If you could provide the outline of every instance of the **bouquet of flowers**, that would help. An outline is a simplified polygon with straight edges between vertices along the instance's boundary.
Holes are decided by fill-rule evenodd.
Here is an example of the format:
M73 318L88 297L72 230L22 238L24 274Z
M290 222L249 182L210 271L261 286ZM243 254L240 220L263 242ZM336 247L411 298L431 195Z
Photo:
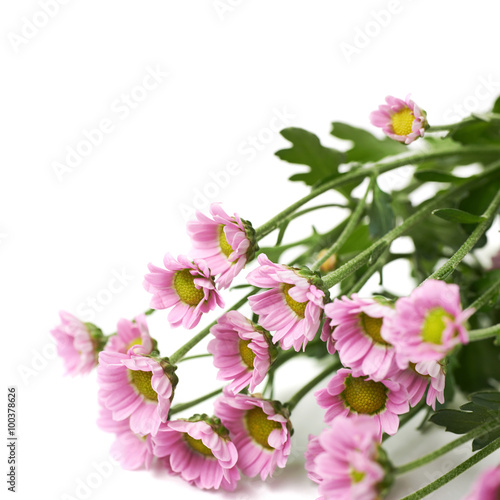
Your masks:
M410 99L388 98L369 119L387 135L382 140L365 130L337 122L333 124L331 135L350 144L343 151L324 146L314 134L295 127L280 132L292 145L276 154L289 164L306 166L289 180L309 185L311 192L258 227L236 214L228 215L219 202L212 204L208 213L199 213L186 226L193 247L188 254L175 257L167 253L161 266L150 264L143 286L151 296L151 309L131 320L119 319L116 332L106 336L98 326L83 322L67 312L61 312L61 323L52 332L69 375L85 374L97 368L100 428L117 436L111 452L125 469L149 468L155 459L167 474L176 475L199 488L234 490L242 476L267 478L286 465L291 449L294 409L311 389L326 425L318 436L310 436L305 458L305 474L317 484L321 499L382 499L398 476L425 464L470 440L475 454L446 474L405 498L421 499L500 448L500 252L487 264L476 257L475 250L488 244L500 250L498 232L492 228L500 206L500 98L489 113L474 115L452 125L430 126L425 112ZM461 436L448 444L409 464L394 465L382 445L418 413L425 414L425 422ZM225 386L184 404L179 401L177 364L209 355ZM171 328L195 329L204 315L219 311L218 317L174 353L160 352L162 336L174 333L150 335L146 316L166 309ZM287 401L276 399L275 372L304 354L314 358L318 374L303 386L303 374L297 374L297 393ZM284 243L291 222L309 212L321 213L340 206L348 215L324 233L316 231L297 242ZM395 296L383 286L384 266L401 259L408 262L414 289L408 296ZM498 499L500 494L500 466L483 471L466 499ZM380 175L404 167L409 175L405 185L389 193L380 188ZM346 203L310 204L317 196L337 192ZM392 243L404 236L412 240L414 251L399 253ZM365 284L375 275L381 276L377 295L362 294ZM180 419L177 414L205 402L208 412ZM188 356L192 348L209 336L207 354ZM447 408L457 396L470 400L458 409ZM226 293L245 295L226 308ZM281 262L288 249L297 250L292 261ZM426 194L424 201L415 201L422 185ZM248 304L252 314L248 318L239 311ZM265 238L276 231L276 239Z

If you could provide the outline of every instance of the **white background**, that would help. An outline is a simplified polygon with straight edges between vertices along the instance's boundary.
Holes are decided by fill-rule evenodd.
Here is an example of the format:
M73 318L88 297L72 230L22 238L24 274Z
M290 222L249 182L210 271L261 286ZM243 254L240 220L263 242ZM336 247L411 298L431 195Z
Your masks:
M208 498L208 494L157 472L125 472L115 466L105 478L95 476L94 464L109 460L108 449L112 439L94 425L97 414L95 373L86 378L63 378L62 362L54 357L48 332L58 321L58 309L84 314L109 334L120 317L130 318L148 307L149 296L141 285L148 261L160 265L164 252L185 253L190 246L185 233L185 212L196 203L221 200L229 213L237 212L257 226L307 192L305 185L286 183L287 176L301 169L279 161L272 153L288 144L277 134L264 131L278 113L289 115L283 126L299 126L317 133L325 144L335 144L329 133L332 120L345 121L371 129L367 116L389 94L404 97L408 92L428 113L430 123L439 124L460 119L460 110L485 111L500 92L500 70L498 64L498 2L416 1L335 2L326 0L221 1L219 12L211 0L172 1L158 0L65 0L49 20L36 0L3 0L0 9L1 92L0 255L3 338L8 340L2 366L4 384L19 386L19 452L18 498L84 498L76 486L92 478L88 498L134 498L152 495L168 498ZM234 494L220 492L211 498L315 498L316 489L303 472L303 454L307 434L321 431L323 414L308 397L293 414L296 432L290 466L264 485L258 480L244 480ZM423 440L409 428L386 444L395 463L406 462L453 438L441 432ZM179 371L178 403L217 387L209 360L185 364ZM400 478L389 498L400 498L458 464L466 456L465 447L421 470ZM72 170L57 175L53 164L65 162L68 148L77 148L88 132L102 125L104 119L108 132ZM319 369L303 359L295 367L284 368L278 379L277 396L285 400ZM192 332L170 329L163 311L150 318L151 329L166 356L187 340ZM484 463L432 496L441 499L461 497ZM343 214L320 212L305 225L292 227L296 239L309 234L308 223L326 230ZM413 283L401 280L402 269L395 268L386 276L393 292L409 293ZM136 89L154 68L165 74L154 90ZM115 273L124 276L120 292L106 292ZM88 301L100 297L108 304L89 309ZM397 175L386 180L386 187L394 187L399 180ZM222 188L213 183L211 175L228 184ZM489 246L482 254L486 262L494 248ZM131 93L140 101L123 104ZM198 409L211 412L210 402ZM228 305L236 299L226 292ZM252 147L251 137L261 137Z

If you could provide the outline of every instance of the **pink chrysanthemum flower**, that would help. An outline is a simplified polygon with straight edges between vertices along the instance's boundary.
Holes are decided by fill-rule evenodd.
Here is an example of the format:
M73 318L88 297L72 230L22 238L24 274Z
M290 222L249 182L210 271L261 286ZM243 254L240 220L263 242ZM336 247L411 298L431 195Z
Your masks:
M151 272L145 276L144 288L153 295L150 306L155 309L164 309L172 307L168 317L170 324L174 327L183 326L189 329L196 327L200 320L203 313L207 313L217 307L224 307L224 302L216 289L214 280L205 261L201 260L190 261L186 256L179 256L177 260L167 253L164 258L165 269L159 268L149 263L148 267Z
M249 302L253 312L259 315L259 323L267 330L273 332L273 342L279 342L281 347L286 350L292 347L297 351L304 349L308 342L314 338L320 325L323 309L325 293L310 282L308 278L301 276L300 270L271 262L266 255L262 254L258 256L259 267L248 274L247 280L254 286L270 289L249 297Z
M208 343L208 351L213 354L214 365L219 369L217 380L232 380L226 389L236 394L249 385L250 392L254 392L256 386L262 382L266 376L269 368L276 355L276 349L272 343L269 333L253 323L237 311L230 311L219 319L216 325L210 331L216 337Z
M382 335L387 341L394 345L396 352L396 361L400 369L406 369L410 362L417 363L424 361L439 361L458 344L467 344L468 336L464 323L475 312L471 309L463 311L460 303L459 286L436 280L428 280L413 291L409 297L400 298L396 301L395 314L385 320Z
M428 126L426 118L426 113L422 110L407 96L405 100L390 96L386 96L386 104L380 105L378 110L370 113L370 121L374 126L382 128L384 133L391 138L397 141L409 144L420 137L424 136L425 130Z
M336 342L333 336L334 327L332 328L328 319L326 319L323 325L321 333L320 340L326 343L327 350L329 354L334 355L337 351L336 346Z
M215 413L229 430L231 437L238 451L238 468L247 476L254 477L260 474L262 481L272 475L276 467L284 468L290 453L291 423L289 419L289 412L276 401L271 401L252 396L238 394L234 396L226 392L224 396L219 397L215 402Z
M135 322L125 319L119 320L117 327L117 333L109 338L104 350L123 353L127 353L129 349L135 346L140 346L134 348L134 354L150 354L154 347L155 342L150 336L145 314L141 314L135 318Z
M378 428L373 419L365 416L358 416L351 419L339 417L317 437L311 436L306 453L306 468L309 478L319 485L318 489L322 500L377 500L383 495L392 482L392 477L384 470L390 468L386 455L378 443Z
M476 480L471 491L465 500L498 500L500 497L500 464L498 466L485 470Z
M162 425L153 440L153 447L155 455L159 457L168 457L171 469L191 484L203 489L219 489L234 490L240 475L236 467L238 456L237 448L229 439L228 431L220 423L219 419L208 419L205 414L189 420L182 420L170 421Z
M161 423L167 421L174 390L177 383L177 378L172 367L165 358L161 359L146 356L113 352L101 352L99 356L98 381L100 386L99 393L99 399L103 406L112 412L113 419L120 421L130 418L130 427L133 433L141 435L155 434Z
M97 364L98 354L105 344L105 339L101 330L91 323L84 323L68 312L62 311L59 313L62 323L52 330L51 334L56 341L56 345L58 354L63 360L66 369L66 373L73 376L90 372Z
M104 431L116 434L116 440L112 445L110 451L110 455L119 462L122 467L127 470L135 470L143 468L149 469L154 458L151 435L143 436L133 433L130 427L128 419L117 421L113 419L112 412L104 407L101 407L99 418L97 422L99 427Z
M377 424L380 439L384 431L391 436L397 432L399 425L398 415L403 414L409 411L408 393L405 388L398 383L390 380L377 381L371 380L367 377L353 372L349 369L339 369L329 382L326 388L314 393L319 406L327 410L324 419L325 423L332 422L338 415L350 417L358 414L371 416Z
M426 404L431 406L435 411L436 401L442 404L444 403L445 375L443 367L439 362L433 361L426 361L428 362L410 363L407 369L399 371L390 378L400 384L407 389L410 405L413 407L420 402L430 381L426 399Z
M333 329L332 336L342 364L375 380L384 380L397 371L397 366L394 360L395 352L394 347L384 339L381 333L382 327L386 318L392 315L394 311L390 306L381 304L373 299L362 299L356 294L352 294L351 299L344 295L341 299L337 299L325 306L325 314L331 319L330 324Z
M190 221L187 225L187 231L193 242L193 256L205 260L213 275L220 275L217 280L219 287L223 289L228 287L234 279L245 266L247 262L253 258L257 247L252 226L249 222L242 219L236 214L231 217L224 211L219 203L213 203L210 207L211 219L200 212L196 213L197 221Z

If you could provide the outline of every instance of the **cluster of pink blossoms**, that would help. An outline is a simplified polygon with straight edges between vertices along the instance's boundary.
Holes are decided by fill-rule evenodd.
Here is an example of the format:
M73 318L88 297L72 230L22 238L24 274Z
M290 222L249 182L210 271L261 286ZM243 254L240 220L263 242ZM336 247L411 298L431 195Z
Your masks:
M324 499L353 498L377 499L382 486L386 487L376 457L381 456L376 444L382 441L383 432L392 435L398 431L399 417L420 401L427 390L426 403L435 408L436 400L443 403L445 378L444 358L456 345L467 343L468 337L464 324L473 311L461 309L458 286L434 280L425 282L408 297L400 298L392 305L384 299L363 299L355 294L337 299L325 306L325 315L329 318L323 327L321 338L326 341L329 352L337 351L344 368L337 371L325 388L315 392L317 403L326 410L324 419L329 425L319 438L311 437L307 454L309 476L318 483ZM343 435L347 441L364 438L363 444L356 445L342 442L338 452L333 444L334 437L338 440ZM351 498L344 491L350 485L350 492ZM355 448L352 454L344 451Z
M390 468L380 445L383 433L396 434L400 416L418 403L427 391L426 403L435 408L436 401L444 402L445 356L456 346L469 341L464 324L473 311L461 309L458 286L430 280L393 304L378 298L364 299L355 294L329 302L320 278L307 270L274 263L261 253L257 267L246 276L249 283L262 290L249 298L250 307L258 319L258 325L235 310L224 314L211 329L212 338L208 345L219 379L228 382L222 395L215 401L213 418L204 414L172 421L170 411L177 382L176 367L158 353L156 342L150 336L144 314L133 321L121 320L107 343L99 328L61 312L62 324L52 332L70 374L85 373L98 364L100 428L117 436L110 452L127 469L149 468L153 460L159 460L167 471L200 488L234 489L241 475L269 478L277 467L284 467L289 456L292 428L287 407L252 393L265 378L278 353L276 343L283 350L301 351L319 334L331 356L337 353L343 366L315 396L319 406L325 409L326 429L317 437L311 436L306 457L306 468L310 478L318 484L322 498L377 498L388 485ZM165 255L164 269L151 265L143 286L152 294L151 306L156 309L171 309L167 318L173 327L195 328L203 314L224 305L219 290L227 288L257 250L251 225L237 216L229 217L218 204L213 204L210 218L201 214L187 226L194 245L191 257ZM246 387L251 394L240 394Z
M168 318L172 327L182 326L191 330L197 326L203 314L211 311L218 307L224 307L224 302L218 290L227 288L235 277L253 257L257 247L254 237L254 231L250 223L241 219L238 215L228 216L217 202L210 206L211 218L197 212L197 221L188 222L188 233L192 239L193 247L189 257L181 255L176 259L169 254L164 255L164 269L149 263L149 272L145 277L144 288L153 295L150 306L154 309L171 309Z
M103 351L99 355L98 373L100 413L98 424L103 430L117 435L110 454L126 469L149 468L154 459L158 460L169 474L175 475L200 488L233 490L240 478L240 471L251 478L259 473L263 479L272 474L276 467L284 467L290 451L291 426L287 410L278 403L255 396L237 394L229 388L215 403L215 418L197 414L191 418L172 420L169 414L176 384L175 368L169 364L168 358L160 358L154 341L149 335L145 317L141 315L133 322L122 320L118 323L116 335L111 337ZM233 315L227 314L228 325L241 326L251 342L256 341L258 353L260 341L248 320Z

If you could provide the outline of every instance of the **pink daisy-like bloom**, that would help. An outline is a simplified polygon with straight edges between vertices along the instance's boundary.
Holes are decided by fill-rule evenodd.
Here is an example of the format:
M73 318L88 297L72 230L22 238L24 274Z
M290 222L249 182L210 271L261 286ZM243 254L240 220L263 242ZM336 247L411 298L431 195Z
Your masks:
M409 398L406 389L398 383L390 380L374 381L359 373L356 373L349 369L340 369L330 380L326 388L314 393L319 406L326 409L324 421L330 423L338 416L351 417L358 414L371 416L377 425L378 435L381 440L383 431L390 435L397 433L399 425L399 420L398 416L409 411Z
M130 427L133 433L141 435L156 434L161 423L167 421L174 390L177 382L173 367L165 360L131 353L127 354L115 352L101 352L99 356L98 379L99 387L99 400L105 408L111 411L113 419L118 421L130 419Z
M322 316L325 293L310 282L309 279L300 275L300 270L271 262L266 255L262 254L258 256L259 267L251 272L247 277L248 282L254 286L270 289L249 297L249 302L253 312L259 315L259 323L267 330L273 332L273 342L279 342L281 347L286 350L292 347L297 351L306 347L307 343L313 339L319 328Z
M375 299L362 299L356 294L352 294L351 299L344 295L341 299L337 299L325 306L325 313L331 320L329 325L333 328L332 336L342 364L366 375L375 380L384 380L397 371L397 366L394 360L395 352L393 346L386 341L381 334L383 324L387 317L391 316L395 311L389 306L380 304Z
M317 437L311 436L306 453L306 468L309 478L319 485L318 489L322 500L374 500L381 498L381 494L390 486L391 478L387 478L383 465L386 463L386 456L378 442L378 428L373 419L365 416L358 416L351 419L339 417Z
M401 384L408 391L410 405L413 407L420 402L429 384L426 400L426 404L431 406L435 411L436 401L442 404L444 403L445 375L443 367L439 362L433 361L425 361L427 362L411 363L407 369L399 371L390 378Z
M125 319L119 320L117 327L117 333L110 338L104 350L123 353L127 353L130 348L134 347L134 354L150 354L153 349L155 341L150 336L145 314L141 314L135 318L135 322Z
M234 490L240 475L236 467L238 456L237 448L229 439L228 432L217 419L209 419L202 415L192 419L171 421L161 425L158 432L153 439L153 449L156 456L161 457L168 457L171 469L185 480L202 489L217 489Z
M290 453L291 441L291 423L289 419L289 412L277 402L240 394L232 395L227 392L215 401L215 412L229 432L232 440L238 451L238 468L247 476L254 477L260 474L262 481L272 475L276 467L284 468Z
M101 407L99 418L97 422L99 427L104 431L116 434L116 440L112 445L110 451L110 455L119 462L122 467L127 470L149 469L154 458L151 434L143 436L134 433L131 431L128 419L119 421L114 420L112 416L112 412L104 407Z
M230 311L219 319L217 323L210 331L216 337L209 342L207 350L213 354L213 360L215 367L219 369L217 376L218 380L232 381L226 389L236 394L249 385L250 392L254 392L256 386L263 381L276 353L269 334L237 311Z
M498 500L500 497L500 465L486 470L477 478L472 489L465 500Z
M395 140L405 144L409 144L420 137L423 137L428 126L425 112L407 96L405 100L400 99L392 96L386 96L386 104L380 105L378 110L370 113L370 120L373 125L381 128L386 135Z
M66 370L66 374L74 376L80 374L85 374L91 371L97 365L98 353L104 347L105 339L101 331L95 325L88 323L84 323L70 313L64 311L60 311L61 324L59 325L50 332L56 341L56 345L58 354L63 360Z
M337 351L336 346L336 342L333 336L333 331L335 328L330 326L330 322L326 319L321 330L320 340L326 343L327 350L329 354L334 355Z
M228 288L233 280L253 257L257 247L252 226L249 222L242 219L236 214L231 217L224 211L219 203L213 203L210 207L211 218L199 212L196 213L197 221L190 221L187 225L187 231L193 242L193 256L205 260L213 275L220 275L216 281L221 289Z
M201 260L190 261L186 256L179 256L177 260L167 253L164 258L165 269L159 268L152 264L148 266L151 272L145 276L144 288L153 295L150 306L155 309L164 309L172 307L168 317L170 324L174 327L183 326L189 329L196 327L201 318L202 314L207 313L217 307L224 307L224 302L216 289L214 280L205 261Z
M462 310L460 302L459 287L454 284L450 284L437 280L428 280L412 292L410 296L398 299L395 306L395 314L385 319L382 331L382 336L393 345L396 351L395 359L400 369L406 369L410 362L417 363L424 361L438 361L443 359L456 345L468 343L468 336L464 323L474 313L473 309Z

